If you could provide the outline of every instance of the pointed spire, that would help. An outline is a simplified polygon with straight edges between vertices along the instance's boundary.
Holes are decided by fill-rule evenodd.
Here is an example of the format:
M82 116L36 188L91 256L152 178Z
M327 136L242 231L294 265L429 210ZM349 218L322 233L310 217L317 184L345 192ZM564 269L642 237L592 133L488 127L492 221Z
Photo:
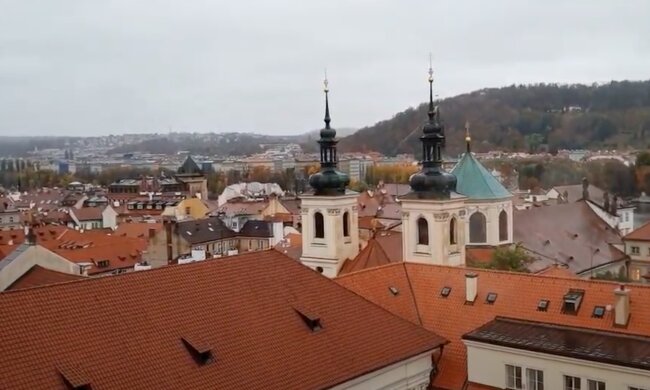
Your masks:
M433 98L432 85L434 80L433 76L432 61L432 57L430 52L429 57L429 69L428 73L429 75L428 79L430 92L429 108L428 112L429 122L433 122L435 114L436 114L433 102Z
M470 129L470 125L469 121L466 121L465 126L465 133L466 151L467 153L471 153L471 144Z
M330 129L330 124L331 120L329 110L329 106L328 95L329 91L327 74L327 70L325 69L324 87L325 99L326 106L325 109L325 116L324 120L326 127L324 128L329 129Z

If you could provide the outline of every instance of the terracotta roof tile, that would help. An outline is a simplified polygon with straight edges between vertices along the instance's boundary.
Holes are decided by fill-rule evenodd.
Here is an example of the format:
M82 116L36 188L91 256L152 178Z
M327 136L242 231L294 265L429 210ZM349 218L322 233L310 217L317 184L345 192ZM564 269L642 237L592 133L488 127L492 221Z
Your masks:
M640 335L650 337L650 307L646 304L650 299L650 286L636 285L630 286L630 305L631 315L627 328L614 327L612 313L607 313L604 318L591 317L595 305L613 305L615 300L614 291L619 285L609 282L498 271L471 269L478 274L478 296L475 305L465 305L465 274L468 268L438 266L422 264L400 263L366 270L346 275L335 280L342 285L392 312L412 321L417 312L424 327L452 341L445 347L440 364L440 373L434 381L435 387L452 390L461 389L467 377L466 358L466 349L460 337L499 316L578 327ZM585 293L578 315L566 315L561 312L561 304L564 296L571 288L584 289ZM399 282L401 290L410 285L413 292L413 299L406 299L403 295L401 300L385 293L388 287ZM550 300L548 311L537 311L537 304L542 299ZM492 304L484 303L488 292L497 293L497 300ZM446 298L441 296L442 287L451 287L451 294Z
M74 214L75 217L80 221L84 221L97 220L102 219L102 213L103 209L100 207L83 207L79 209L73 209L75 208L70 209L70 213Z
M302 238L301 234L293 234L289 234L275 246L275 250L276 250L295 260L299 260L302 255Z
M134 388L307 389L327 388L416 355L430 351L445 343L444 339L375 305L274 250L232 256L228 261L210 260L191 264L171 266L107 278L96 278L29 289L0 293L0 343L3 347L4 374L0 376L0 388L23 389L64 389L65 385L56 369L62 362L72 362L75 369L74 377L96 388ZM211 348L214 360L199 367L183 343L185 336L198 341L205 348ZM320 316L322 329L314 332L309 329L294 308L294 301ZM393 297L401 301L407 295L408 286L404 286L404 296Z
M650 241L650 221L647 222L634 230L623 237L623 240L649 241Z
M24 274L10 285L5 291L14 290L59 283L81 279L85 276L78 275L74 275L51 270L37 265L35 265Z

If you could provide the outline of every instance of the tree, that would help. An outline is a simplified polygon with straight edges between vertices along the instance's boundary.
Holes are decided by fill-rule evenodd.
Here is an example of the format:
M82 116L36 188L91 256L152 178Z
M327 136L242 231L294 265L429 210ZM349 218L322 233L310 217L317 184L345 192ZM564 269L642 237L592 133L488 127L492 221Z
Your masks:
M500 247L495 249L492 255L492 260L484 267L491 269L503 270L521 272L528 272L527 266L532 260L523 248L518 245L510 247Z
M645 151L638 154L636 160L636 165L637 167L644 166L650 166L650 152Z

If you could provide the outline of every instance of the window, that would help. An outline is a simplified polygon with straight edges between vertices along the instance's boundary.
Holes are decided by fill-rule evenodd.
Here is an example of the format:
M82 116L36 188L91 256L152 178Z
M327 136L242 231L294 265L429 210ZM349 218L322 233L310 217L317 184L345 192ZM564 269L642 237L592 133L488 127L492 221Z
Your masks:
M429 245L429 239L428 224L427 220L422 217L421 217L417 220L418 238L418 245Z
M588 390L606 390L606 386L605 382L602 381L592 380L591 379L587 381L588 385Z
M186 215L190 215L191 213L191 207L185 207L185 213Z
M563 303L562 312L566 314L577 314L584 294L584 290L576 290L572 289L563 297Z
M510 390L518 390L523 389L522 374L522 368L517 366L510 365L506 365L506 388Z
M317 238L324 238L324 219L322 213L318 212L317 211L314 215L314 237Z
M499 240L502 241L507 241L508 239L508 215L505 210L502 210L499 215Z
M632 254L636 254L636 255L640 254L640 250L638 246L632 246L631 248L631 252Z
M450 221L450 225L449 236L450 234L449 241L450 245L454 245L457 244L456 229L456 225L457 225L455 216L454 218L453 216Z
M346 210L343 215L343 236L345 237L349 237L349 214Z
M446 298L447 297L450 295L451 291L451 287L443 287L441 291L441 296Z
M470 218L469 222L470 224L470 243L483 243L487 241L486 236L486 219L484 215L480 212L475 212Z
M581 378L577 377L569 376L565 375L564 378L564 390L581 390Z
M527 384L527 390L544 390L544 384L543 371L534 369L526 368Z
M488 292L486 299L486 303L490 304L494 304L497 298L497 294L492 292L490 292L489 294Z
M635 281L639 281L641 277L641 270L637 268L633 268L631 271L631 279Z

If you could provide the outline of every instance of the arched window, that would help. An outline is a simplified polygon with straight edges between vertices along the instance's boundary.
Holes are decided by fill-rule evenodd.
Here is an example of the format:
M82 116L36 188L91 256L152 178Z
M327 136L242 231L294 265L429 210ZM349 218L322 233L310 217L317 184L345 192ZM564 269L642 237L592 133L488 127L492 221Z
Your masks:
M508 215L505 210L502 210L499 215L499 240L502 241L507 241L508 239Z
M314 237L317 238L324 238L324 221L322 213L318 212L317 211L314 215Z
M343 236L345 237L349 237L349 214L346 210L343 215Z
M470 218L469 222L470 226L470 243L484 243L487 241L486 236L486 219L484 215L480 212L475 212Z
M457 234L456 227L457 223L456 222L456 218L452 217L450 221L449 232L449 242L452 246L453 245L457 244L457 239L456 232Z
M420 217L417 221L418 237L418 245L429 245L429 240L428 223L425 218Z

